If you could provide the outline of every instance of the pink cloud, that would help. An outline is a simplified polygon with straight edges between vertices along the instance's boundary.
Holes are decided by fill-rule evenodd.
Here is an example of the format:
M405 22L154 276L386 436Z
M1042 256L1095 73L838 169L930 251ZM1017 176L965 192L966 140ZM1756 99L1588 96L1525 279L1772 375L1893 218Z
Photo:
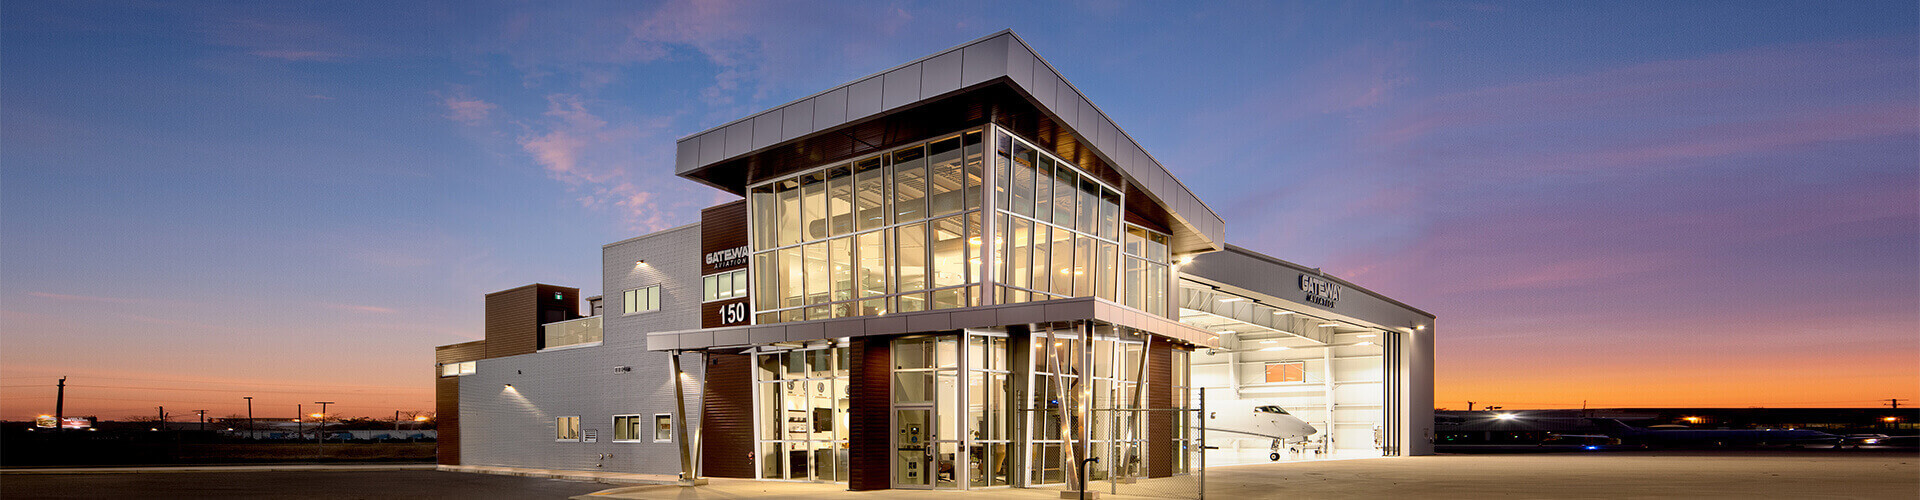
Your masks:
M43 292L28 292L29 296L65 301L105 302L106 303L134 303L140 301L133 299L91 296L60 294Z
M665 137L671 120L661 117L644 118L632 123L615 124L588 109L588 101L576 94L554 94L548 96L549 105L542 119L529 123L532 130L518 138L518 145L548 172L548 176L569 186L584 208L615 210L631 229L649 231L667 228L666 210L655 200L657 194L632 180L649 175L669 175L662 168L671 164L671 155L662 144L671 144Z
M477 125L487 121L492 111L499 106L484 100L468 97L462 92L443 98L443 104L449 111L447 118L468 125Z

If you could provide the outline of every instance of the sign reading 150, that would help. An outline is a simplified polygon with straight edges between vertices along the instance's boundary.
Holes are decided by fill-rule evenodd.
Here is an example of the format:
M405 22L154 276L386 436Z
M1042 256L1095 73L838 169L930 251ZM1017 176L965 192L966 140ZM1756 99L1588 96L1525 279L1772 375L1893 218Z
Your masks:
M745 322L748 318L748 310L746 302L738 302L730 304L724 305L718 309L717 314L721 324L732 324Z

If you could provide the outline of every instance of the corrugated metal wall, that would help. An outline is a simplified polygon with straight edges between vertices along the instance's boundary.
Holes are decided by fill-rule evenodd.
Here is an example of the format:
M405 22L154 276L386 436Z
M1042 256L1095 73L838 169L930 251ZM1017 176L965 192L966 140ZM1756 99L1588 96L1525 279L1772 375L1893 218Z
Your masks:
M707 366L706 391L702 407L702 470L704 475L712 477L755 478L754 462L749 455L753 450L754 440L751 363L751 356L743 354L718 354L710 357Z

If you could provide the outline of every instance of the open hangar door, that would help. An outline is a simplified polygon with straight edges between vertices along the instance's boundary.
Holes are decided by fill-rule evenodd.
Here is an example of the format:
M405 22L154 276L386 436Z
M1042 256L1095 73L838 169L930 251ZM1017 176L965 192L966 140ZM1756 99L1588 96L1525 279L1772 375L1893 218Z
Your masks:
M1306 308L1289 308L1217 291L1199 283L1183 282L1181 321L1217 333L1222 348L1196 350L1191 358L1192 384L1206 388L1207 444L1218 448L1207 453L1208 466L1383 456L1390 450L1389 390L1387 347L1395 341L1397 332L1326 317Z

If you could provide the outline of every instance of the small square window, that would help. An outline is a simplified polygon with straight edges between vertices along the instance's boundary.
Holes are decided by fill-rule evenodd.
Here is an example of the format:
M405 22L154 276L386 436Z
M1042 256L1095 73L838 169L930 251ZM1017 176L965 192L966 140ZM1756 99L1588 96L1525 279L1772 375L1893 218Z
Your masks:
M672 442L672 437L674 430L673 421L670 414L655 414L654 419L653 442L658 443L665 443Z
M563 416L556 418L556 441L581 441L580 428L578 416Z
M1283 382L1305 382L1304 371L1304 362L1293 361L1291 362L1274 362L1265 364L1265 380L1270 383Z

